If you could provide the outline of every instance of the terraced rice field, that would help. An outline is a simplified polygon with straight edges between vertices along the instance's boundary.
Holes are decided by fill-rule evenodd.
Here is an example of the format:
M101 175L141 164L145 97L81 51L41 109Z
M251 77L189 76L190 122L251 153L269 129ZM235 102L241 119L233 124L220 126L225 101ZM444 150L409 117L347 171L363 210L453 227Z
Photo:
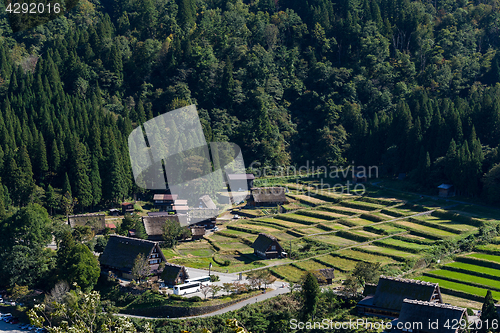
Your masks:
M308 204L312 206L315 206L327 204L329 202L320 199L305 195L295 194L287 194L287 196L292 198L300 202Z
M498 244L486 244L488 245L477 246L478 250L486 252L490 254L493 254L500 255L500 245Z
M306 224L315 224L320 223L325 221L325 219L317 218L309 216L297 214L298 213L289 213L287 214L277 215L276 218L293 222Z
M447 293L447 289L459 291L468 294L479 297L485 297L487 290L485 289L460 283L453 282L448 280L425 276L418 276L420 277L415 277L415 279L429 282L438 283L440 287L442 292ZM492 290L492 295L495 300L500 300L500 292Z
M394 249L371 245L366 245L358 248L361 252L362 251L374 254L384 255L392 258L399 261L403 261L409 258L414 258L418 256L415 254L410 253Z
M353 218L349 218L348 221L358 226L364 226L369 225L374 223L374 222L364 219L355 217Z
M358 243L358 242L348 239L337 236L334 234L327 234L325 235L320 235L314 236L314 239L318 241L337 246L342 247L354 245Z
M422 236L423 234L426 238L437 239L442 238L440 239L452 238L457 236L456 234L443 230L426 226L411 222L402 220L404 221L400 221L390 222L396 225L416 233L418 235Z
M460 262L453 262L443 267L444 269L453 270L465 271L472 275L487 275L491 277L489 278L500 280L500 270L493 268L484 267L476 265Z
M295 214L305 216L316 218L322 220L333 220L337 218L345 216L346 215L343 215L331 212L319 210L313 209L315 210L302 210L295 212Z
M500 256L493 255L481 253L474 253L467 256L469 257L489 261L500 264Z
M439 217L428 215L424 215L426 216L420 216L416 217L417 220L421 220L430 223L443 226L452 229L457 230L457 233L470 232L476 231L478 228L474 226L457 222L452 220L440 219Z
M271 272L277 272L279 276L283 276L287 278L289 280L293 282L298 282L301 278L305 272L305 271L291 265L281 265L283 266L278 266L270 268Z
M323 206L313 210L313 211L318 213L325 214L337 218L349 217L350 216L355 215L355 213L349 212L344 211L340 209L337 209L337 206Z
M296 266L300 268L301 269L308 271L312 271L331 267L332 266L328 266L315 260L309 260L305 261L301 261L294 264Z
M399 250L412 253L418 253L423 251L427 249L429 247L427 246L418 244L391 238L386 238L386 239L375 241L374 244L379 245L383 247L393 248Z
M462 283L478 287L485 287L486 289L490 289L495 290L500 292L500 284L498 280L491 279L474 275L446 270L437 270L425 274L426 276L435 277L442 279L449 280L453 282Z
M325 255L327 256L322 256L317 258L317 260L324 263L325 265L329 265L335 268L344 272L349 272L353 270L359 261L353 260L352 260L338 256L330 255Z
M376 263L377 262L381 263L382 265L389 264L395 264L398 262L397 261L389 257L375 254L358 251L352 250L353 249L349 249L345 250L342 250L337 252L338 255L347 259L360 260L368 262Z
M398 228L391 224L387 224L385 223L383 224L379 224L371 226L369 225L364 227L363 229L372 232L377 233L383 235L388 235L405 232L407 230L400 228Z

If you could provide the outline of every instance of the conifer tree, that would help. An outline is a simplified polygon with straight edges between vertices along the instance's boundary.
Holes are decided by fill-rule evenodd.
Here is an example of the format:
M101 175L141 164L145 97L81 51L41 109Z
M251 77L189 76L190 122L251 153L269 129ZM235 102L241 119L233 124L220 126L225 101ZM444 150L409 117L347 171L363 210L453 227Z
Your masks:
M93 197L92 205L95 206L99 204L101 200L102 196L102 183L99 170L97 159L98 158L94 156L92 159L92 164L90 176L90 180L92 187L92 199Z
M89 163L88 154L84 143L76 142L73 149L72 178L74 181L74 196L78 199L78 204L82 207L87 207L91 206L93 202L92 197L92 186L89 179Z
M70 195L72 195L72 190L70 181L67 173L65 173L65 176L63 186L62 188L63 192L62 192L64 196L67 192Z

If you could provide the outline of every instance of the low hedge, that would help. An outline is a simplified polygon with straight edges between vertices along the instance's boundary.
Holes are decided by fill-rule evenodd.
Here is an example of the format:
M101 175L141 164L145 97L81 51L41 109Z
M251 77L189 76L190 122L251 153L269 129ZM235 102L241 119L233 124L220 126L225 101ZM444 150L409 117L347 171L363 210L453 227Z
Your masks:
M287 214L282 214L284 215L280 215L276 216L276 218L287 221L292 222L294 222L306 225L313 225L317 223L315 222L309 221L300 219L295 217L287 216Z
M325 220L333 220L337 218L333 216L329 216L325 214L320 214L322 213L314 210L301 210L294 213L298 214L308 216Z
M292 235L292 236L300 238L305 236L305 234L300 233L296 231L292 230L288 229L290 230L286 230L285 233Z
M205 238L213 248L217 251L221 251L221 248L220 247L216 242L209 238Z
M473 287L481 288L486 290L491 289L489 290L500 291L500 287L496 287L484 285L481 284L468 281L464 281L459 279L446 276L437 275L432 273L433 272L427 272L422 275L427 276L434 278L462 284L467 285Z
M408 242L410 242L422 245L432 245L436 242L435 241L426 239L421 239L409 237L399 236L395 236L392 238Z
M358 226L357 225L357 224L353 222L346 219L339 219L334 222L336 222L343 225L350 227Z
M372 240L372 238L365 236L360 235L352 233L348 231L342 230L341 230L336 233L337 236L351 240L358 242L366 242Z
M423 251L423 249L419 249L408 247L401 245L386 243L382 241L374 241L373 244L383 247L390 248L406 252L417 254Z
M360 201L381 205L388 206L392 206L398 203L399 202L395 202L388 200L377 198L367 197L365 196L358 199Z
M274 222L268 221L264 222L262 221L254 220L252 221L247 221L248 224L256 225L267 226L271 225L277 229L282 230L288 229L282 225L279 224Z

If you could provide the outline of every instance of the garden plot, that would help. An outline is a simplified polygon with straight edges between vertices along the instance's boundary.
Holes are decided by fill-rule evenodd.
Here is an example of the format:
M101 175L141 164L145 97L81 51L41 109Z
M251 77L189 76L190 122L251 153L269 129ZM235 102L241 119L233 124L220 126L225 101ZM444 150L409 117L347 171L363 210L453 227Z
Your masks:
M346 207L338 206L339 205L335 205L333 206L322 206L319 210L327 211L344 215L345 217L361 214L366 212L364 211L358 210Z
M428 247L429 246L408 242L406 242L401 240L390 238L386 238L386 239L375 241L374 244L377 245L384 247L391 248L398 250L405 251L403 252L417 253L421 252L427 249Z
M189 242L179 243L175 250L181 255L185 256L204 257L209 257L215 252L211 248L210 244L205 240L195 242Z
M258 234L259 233L269 233L278 232L286 228L286 227L278 229L269 224L270 225L260 224L240 223L242 224L234 224L231 226L238 227L244 229L249 230L249 234L254 232ZM255 220L258 221L260 220Z
M293 265L303 270L307 271L311 271L328 268L332 267L329 264L328 266L316 260L312 259L311 260L301 261L294 263Z
M411 242L413 242L429 246L434 244L435 242L435 240L431 240L427 238L416 235L410 234L406 234L397 236L398 238L402 238L406 241Z
M270 271L276 274L278 278L283 279L294 282L299 282L303 275L304 275L305 271L294 266L290 265L279 265L281 266L277 266L270 268Z
M345 250L341 250L337 252L338 255L345 258L354 260L358 260L375 263L379 262L383 265L388 264L396 264L397 261L389 257L370 253L358 251L351 249L347 249Z
M437 239L445 239L450 238L457 237L457 234L435 228L433 228L419 224L403 220L401 221L390 222L395 225L411 231L412 232L417 235L436 240Z
M326 230L321 228L315 227L304 227L306 228L302 228L299 230L295 230L302 233L303 233L307 235L312 235L319 234L323 233L332 232L332 230Z
M376 204L358 201L344 201L340 203L341 206L350 208L365 212L368 211L372 211L379 210L387 207L384 207L386 206Z
M338 223L334 222L322 222L321 225L332 230L341 230L349 228L349 227L343 224Z
M336 236L338 236L354 240L354 241L363 242L369 241L381 237L381 235L373 233L360 229L353 230L351 229L352 230L339 231Z
M347 220L357 226L365 226L373 224L374 222L364 219L356 217L352 217L354 218L350 218Z
M398 261L405 261L406 259L415 258L418 256L415 254L410 253L390 248L383 247L371 245L366 245L356 248L360 251L368 252L369 253L382 255L390 257Z
M316 260L326 265L328 265L337 269L344 272L349 272L353 270L359 261L349 259L334 255L325 255L327 256L323 256L316 258Z
M230 229L225 229L221 231L216 234L227 234L232 235L246 239L248 239L253 242L258 236L254 234L246 233L241 231Z

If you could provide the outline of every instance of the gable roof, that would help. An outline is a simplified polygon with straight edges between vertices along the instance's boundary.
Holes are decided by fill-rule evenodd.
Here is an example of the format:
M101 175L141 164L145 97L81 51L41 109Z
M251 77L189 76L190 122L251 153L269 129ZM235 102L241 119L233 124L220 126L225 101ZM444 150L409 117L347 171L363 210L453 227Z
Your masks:
M205 207L202 208L213 209L217 209L217 208L215 204L212 199L211 199L209 195L205 195L201 197L200 196L200 200Z
M167 220L171 220L175 222L179 222L179 217L176 215L169 215L166 214L158 216L146 216L142 217L142 219L145 229L147 236L159 236L163 235L163 227Z
M435 290L438 285L437 283L432 283L423 281L380 276L373 302L374 306L381 308L400 311L404 299L411 299L425 301L430 301Z
M466 312L465 308L439 303L404 299L402 305L398 322L407 323L423 323L423 332L454 333L457 331L452 325L445 325L446 322L453 323L460 323L460 321ZM435 330L427 324L431 321L433 323L437 321L439 325Z
M323 269L320 269L319 272L325 279L334 279L335 277L334 272L334 268L327 268Z
M286 202L285 188L281 187L264 187L262 188L253 188L251 193L254 201L257 202Z
M172 201L177 199L178 197L178 195L176 194L155 194L153 198L153 200L159 200Z
M178 265L169 263L166 263L166 264L161 275L161 277L166 283L171 285L175 284L175 279L178 277L183 269L186 275L186 278L190 278L186 268L183 266Z
M453 187L453 185L449 184L442 184L437 187L440 189L449 189Z
M258 237L251 246L254 249L261 252L265 252L274 241L278 242L277 238L273 236L262 233L260 233Z
M256 177L252 174L228 174L227 176L228 180L254 180L255 178Z
M146 240L115 235L111 235L109 239L106 247L103 253L99 258L100 263L103 265L115 268L124 271L131 271L137 256L142 253L147 257L158 243ZM163 254L159 253L162 257Z
M88 225L90 226L94 225L98 230L102 230L106 227L105 222L105 214L82 214L78 215L72 215L68 216L68 221L71 227L73 228L77 226L84 226Z

